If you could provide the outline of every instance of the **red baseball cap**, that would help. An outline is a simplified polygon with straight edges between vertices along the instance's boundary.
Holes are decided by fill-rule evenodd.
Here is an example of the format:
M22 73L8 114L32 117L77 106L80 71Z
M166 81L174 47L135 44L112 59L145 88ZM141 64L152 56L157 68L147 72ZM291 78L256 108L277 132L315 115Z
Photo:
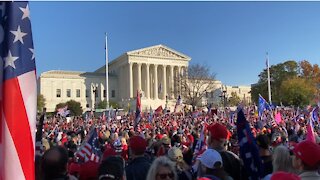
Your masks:
M103 160L107 158L108 157L112 156L116 156L117 154L115 150L113 148L109 147L107 148L106 148L103 154Z
M291 173L281 171L277 171L279 172L276 172L272 175L270 180L301 180L301 179L298 175Z
M218 123L216 123L213 125L208 126L208 131L210 132L211 136L211 138L218 140L224 139L228 139L228 132L227 128L223 125Z
M144 152L146 150L147 144L146 140L144 139L140 136L135 136L131 137L129 141L129 145L132 151L137 152Z
M93 161L89 161L84 163L81 165L81 170L79 174L80 178L80 180L94 179L98 177L98 173L99 163L97 163Z
M295 145L293 152L295 155L297 157L302 160L305 164L313 168L320 164L320 146L310 141L306 140Z

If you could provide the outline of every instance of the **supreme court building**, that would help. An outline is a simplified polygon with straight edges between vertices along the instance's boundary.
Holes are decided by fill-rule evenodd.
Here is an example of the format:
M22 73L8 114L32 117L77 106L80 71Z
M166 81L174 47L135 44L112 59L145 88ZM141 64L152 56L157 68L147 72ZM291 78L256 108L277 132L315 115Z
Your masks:
M142 111L149 110L150 107L155 108L162 105L164 109L166 103L169 109L173 110L174 105L181 90L180 84L176 81L178 75L185 73L188 67L191 58L182 53L163 45L154 46L127 52L112 61L108 64L109 72L109 86L108 91L109 97L109 101L117 102L123 107L130 106L131 110L135 108L135 99L137 90L140 90L142 97L141 97ZM60 71L54 70L42 73L39 78L39 93L43 95L46 100L46 107L48 112L54 111L56 104L67 101L72 99L81 103L84 110L87 109L95 108L95 105L106 98L106 73L105 66L102 67L93 72ZM221 81L214 81L216 89L212 91L210 97L212 102L220 100L219 96L221 92Z

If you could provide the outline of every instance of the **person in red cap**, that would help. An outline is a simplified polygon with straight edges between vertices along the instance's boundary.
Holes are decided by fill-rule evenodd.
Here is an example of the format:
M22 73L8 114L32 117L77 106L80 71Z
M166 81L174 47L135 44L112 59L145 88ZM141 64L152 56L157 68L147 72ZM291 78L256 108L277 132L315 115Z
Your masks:
M125 170L126 172L127 180L133 180L137 179L141 180L145 180L149 169L151 165L151 163L147 157L144 154L146 150L147 144L146 140L144 139L140 136L134 136L129 139L129 151L132 159L129 163Z
M301 179L298 175L291 173L280 171L277 172L273 174L272 175L270 180L301 180Z
M225 170L228 174L230 176L235 180L245 179L242 175L242 171L243 167L242 167L240 158L235 154L230 151L227 151L226 148L228 138L228 134L229 134L227 129L224 125L217 123L214 124L209 126L208 127L208 137L207 142L209 150L210 149L214 149L219 152L222 158L223 162L223 166Z
M81 163L79 175L79 180L90 180L97 179L98 177L98 173L99 163L92 161L88 161L86 162L82 164Z
M298 175L300 176L302 180L318 180L320 179L320 175L318 172L319 167L320 163L320 146L310 141L305 140L301 142L294 147L293 151L294 155L293 160L293 167L297 170L298 170L300 174Z

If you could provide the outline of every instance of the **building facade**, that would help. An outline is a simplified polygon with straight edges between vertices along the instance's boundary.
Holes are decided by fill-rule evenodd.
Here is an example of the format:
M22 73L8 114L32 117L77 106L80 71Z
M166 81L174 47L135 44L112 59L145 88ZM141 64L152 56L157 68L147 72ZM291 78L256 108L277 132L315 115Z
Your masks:
M154 46L127 52L112 61L108 64L109 74L109 85L108 92L110 101L118 103L120 106L134 108L137 89L142 94L141 98L142 110L149 110L150 107L154 109L161 105L173 110L177 98L181 91L181 85L176 80L179 75L183 75L188 68L189 62L191 58L184 54L163 45ZM84 110L94 109L96 104L106 99L106 73L105 66L102 67L93 72L59 71L54 70L42 73L39 78L39 93L43 95L46 100L46 107L48 112L54 112L56 104L67 101L72 99L81 103ZM218 103L222 84L220 81L214 81L216 89L210 91L205 103Z

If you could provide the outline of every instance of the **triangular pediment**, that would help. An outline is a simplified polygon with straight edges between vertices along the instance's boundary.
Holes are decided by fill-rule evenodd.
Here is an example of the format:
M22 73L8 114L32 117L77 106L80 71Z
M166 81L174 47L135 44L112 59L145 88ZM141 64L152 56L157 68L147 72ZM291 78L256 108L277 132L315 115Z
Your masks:
M128 55L132 55L150 57L156 57L172 59L189 60L187 61L191 60L191 58L181 53L166 46L162 45L155 45L157 46L153 46L136 50L128 52L127 53Z

